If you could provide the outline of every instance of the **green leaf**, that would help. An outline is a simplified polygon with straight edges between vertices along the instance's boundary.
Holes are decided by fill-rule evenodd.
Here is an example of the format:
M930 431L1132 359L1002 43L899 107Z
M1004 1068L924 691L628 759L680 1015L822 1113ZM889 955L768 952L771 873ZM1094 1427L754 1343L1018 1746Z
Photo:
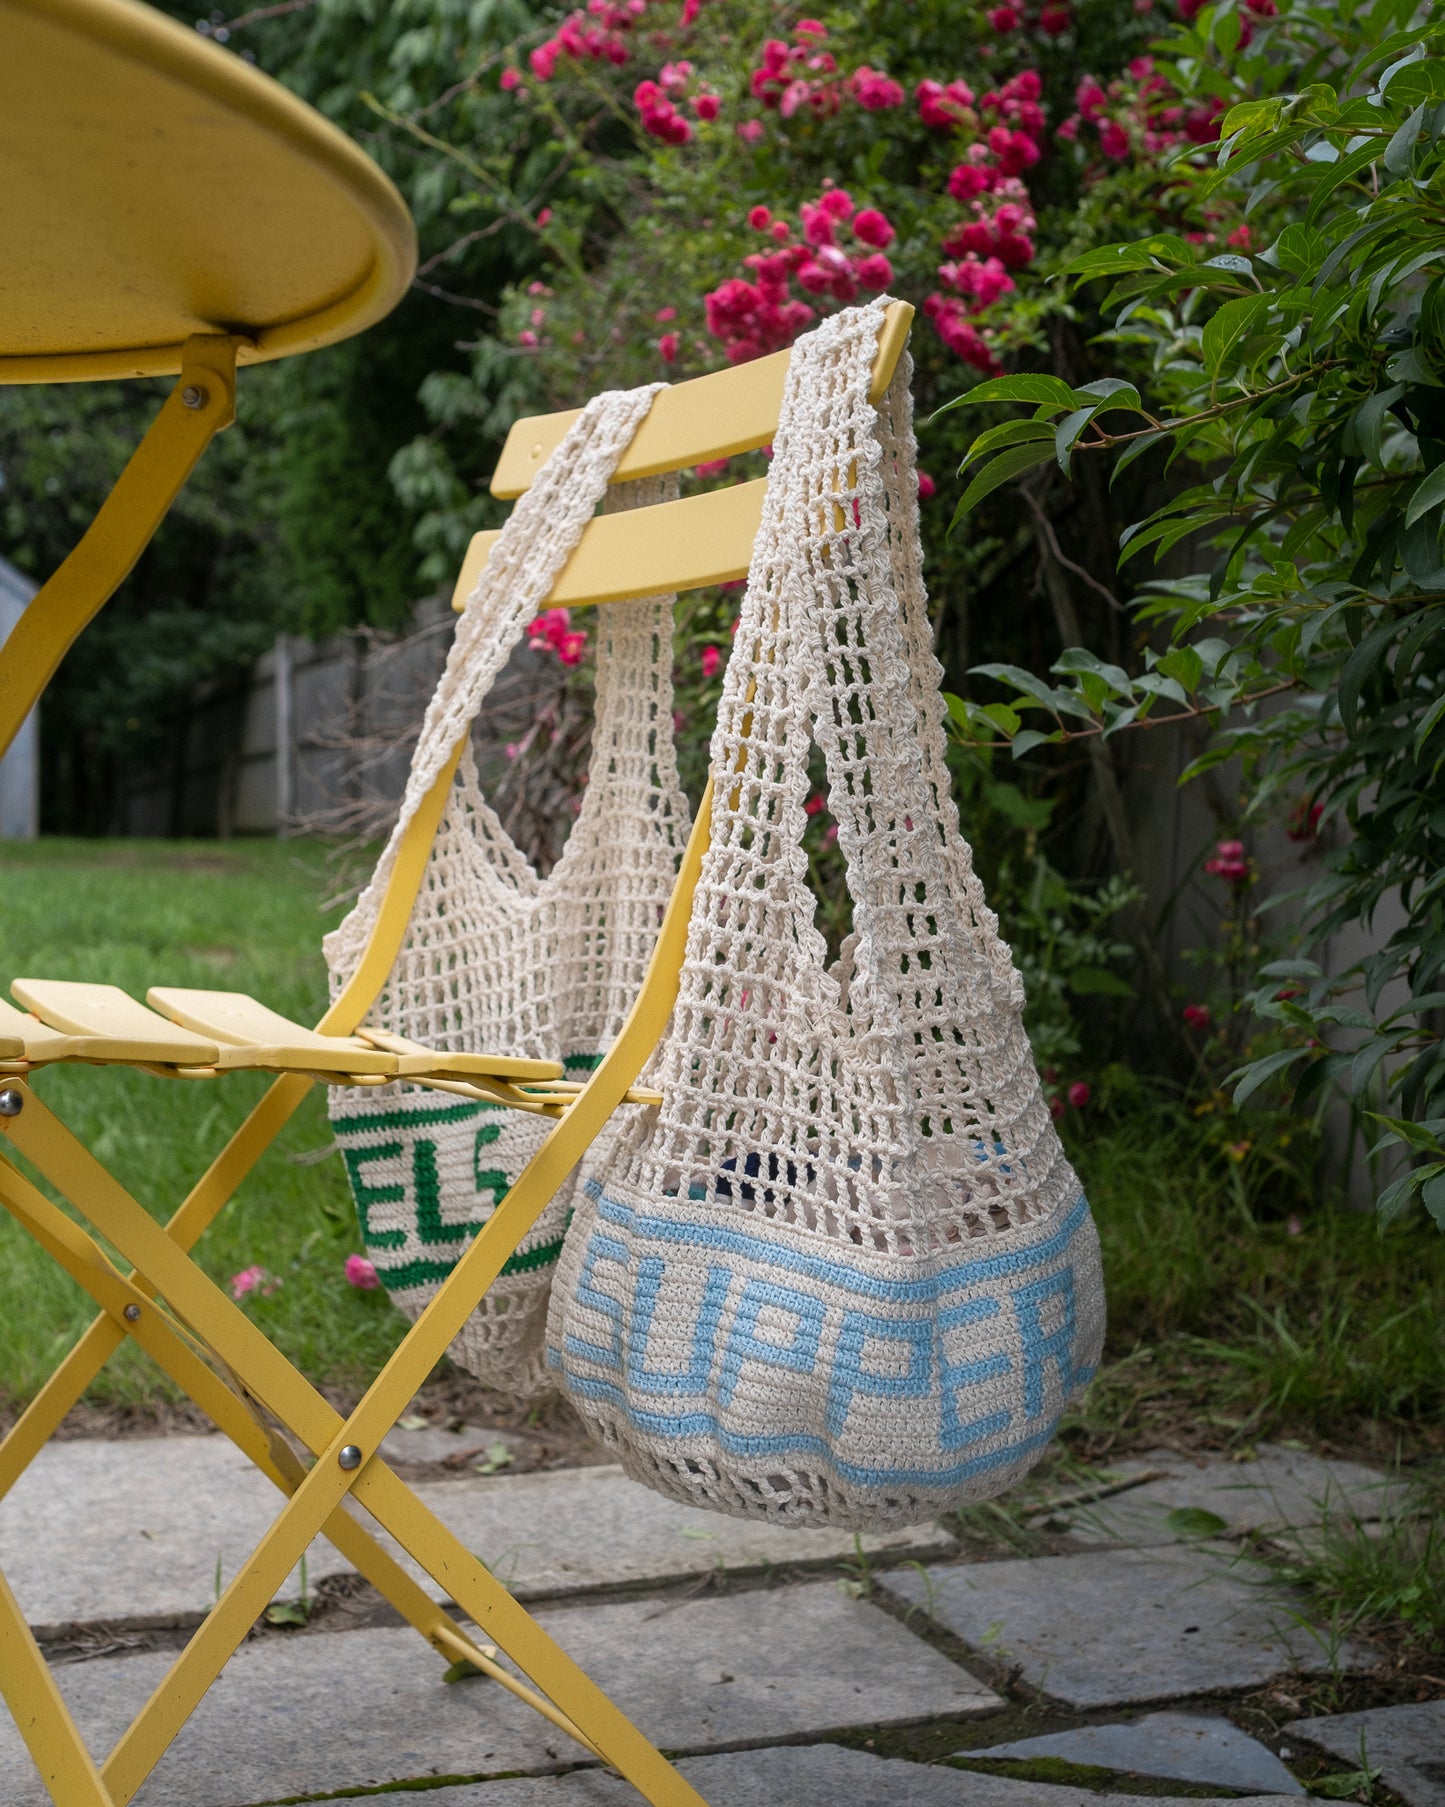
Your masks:
M449 1667L444 1673L442 1679L445 1684L455 1684L476 1677L485 1678L485 1672L466 1659L460 1659Z
M1203 659L1192 646L1176 647L1158 661L1156 668L1166 676L1176 679L1187 693L1192 693L1197 687L1203 674Z
M1022 443L1050 441L1053 437L1053 429L1047 422L1032 419L1006 421L988 429L971 444L963 460L964 467L1002 447Z
M1201 350L1206 369L1215 379L1225 373L1225 363L1249 332L1260 315L1269 305L1268 295L1253 295L1233 299L1225 303L1203 327Z
M1014 736L1012 743L1012 756L1016 761L1037 746L1057 741L1061 737L1058 731L1047 733L1032 729L1024 729Z
M1169 1528L1185 1539L1196 1540L1217 1537L1228 1532L1229 1526L1225 1519L1203 1507L1186 1507L1173 1509L1167 1514L1165 1522Z
M1061 470L1067 477L1070 473L1070 463L1073 446L1096 412L1098 404L1092 402L1087 406L1077 409L1060 422L1054 433L1054 444L1055 456Z
M1302 1047L1279 1051L1249 1064L1230 1077L1238 1080L1233 1097L1236 1107L1242 1104L1268 1080L1307 1055L1311 1051Z
M959 403L1012 401L1068 409L1076 405L1074 391L1059 378L1043 374L1021 374L988 379L957 399Z
M979 712L990 720L1006 738L1011 738L1018 730L1021 724L1021 718L1016 710L1003 703L992 703L979 706Z
M1354 426L1361 450L1371 463L1383 469L1381 457L1381 435L1386 412L1404 393L1403 385L1395 384L1368 397L1354 413Z
M1314 1781L1309 1785L1312 1792L1330 1799L1348 1799L1370 1788L1383 1772L1378 1767L1366 1770L1356 1770L1340 1773Z
M1445 463L1441 463L1425 476L1412 493L1405 515L1405 524L1408 529L1427 512L1445 502Z
M1410 168L1414 146L1419 136L1424 117L1425 108L1423 103L1412 112L1391 137L1383 158L1384 167L1394 176L1403 176Z
M979 471L960 499L951 522L949 532L979 502L1009 480L1048 460L1050 454L1048 446L1022 445L1007 449L994 458Z
M1407 1146L1417 1153L1438 1155L1445 1151L1438 1136L1422 1124L1408 1118L1401 1118L1374 1111L1365 1111L1366 1115L1382 1125Z
M1080 996L1107 996L1130 999L1135 996L1135 988L1117 974L1104 967L1085 965L1074 968L1068 973L1066 983L1072 992Z
M1312 226L1323 211L1325 204L1338 188L1380 158L1380 151L1376 142L1372 139L1332 165L1316 186L1314 195L1306 212L1305 223Z
M1341 719L1348 733L1353 736L1356 732L1358 704L1362 689L1399 630L1396 622L1385 622L1374 628L1353 650L1340 673L1337 692L1337 703Z

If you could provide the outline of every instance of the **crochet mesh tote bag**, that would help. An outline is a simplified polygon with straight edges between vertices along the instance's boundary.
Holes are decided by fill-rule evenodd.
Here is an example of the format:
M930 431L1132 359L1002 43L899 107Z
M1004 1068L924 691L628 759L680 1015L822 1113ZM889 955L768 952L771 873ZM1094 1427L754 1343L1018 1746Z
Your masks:
M636 1115L586 1173L552 1293L547 1356L587 1424L638 1480L687 1503L797 1526L895 1528L1002 1490L1038 1458L1101 1352L1103 1301L1096 1231L1050 1120L1022 1024L1023 986L982 894L949 792L940 688L922 581L907 357L879 410L867 399L883 302L834 316L794 346L762 520L711 749L715 812L691 915L677 1006L649 1075L665 1102ZM820 746L852 903L853 929L833 965L817 927L803 844L810 742Z
M614 1038L641 983L686 836L688 811L677 780L672 737L672 597L612 604L598 611L595 716L588 780L565 850L546 880L521 856L481 793L470 751L463 753L397 960L367 1021L437 1048L561 1060L571 1076L586 1074ZM368 1253L393 1301L412 1319L420 1313L553 1125L548 1119L399 1083L365 1090L333 1089L329 1113L348 1172ZM517 505L460 620L445 672L426 714L398 821L366 893L325 945L334 996L365 949L405 825L443 769L569 556L657 387L596 397ZM488 1385L530 1396L550 1385L542 1357L547 1295L570 1213L570 1184L552 1200L463 1328L449 1353ZM664 485L653 480L616 486L606 497L611 508L662 498Z

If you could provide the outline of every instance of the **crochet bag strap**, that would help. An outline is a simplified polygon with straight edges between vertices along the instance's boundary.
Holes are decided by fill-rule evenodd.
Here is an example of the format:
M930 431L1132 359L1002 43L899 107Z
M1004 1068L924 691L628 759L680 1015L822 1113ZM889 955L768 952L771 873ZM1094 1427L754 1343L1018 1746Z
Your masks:
M540 609L606 492L608 481L663 383L604 393L592 399L510 514L459 620L443 673L426 711L396 822L369 883L351 913L323 943L334 982L346 978L362 958L406 829L478 713L494 682Z

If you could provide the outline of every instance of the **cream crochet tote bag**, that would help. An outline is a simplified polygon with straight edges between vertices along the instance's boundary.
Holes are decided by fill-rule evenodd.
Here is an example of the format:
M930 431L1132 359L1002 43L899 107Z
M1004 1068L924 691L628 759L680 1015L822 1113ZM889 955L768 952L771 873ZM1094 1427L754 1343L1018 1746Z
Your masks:
M1002 1490L1037 1459L1101 1353L1103 1301L1096 1230L1050 1120L1021 1020L1023 987L978 883L950 794L940 691L922 581L907 357L879 411L868 400L882 302L834 316L795 345L748 587L711 747L714 811L672 1020L649 1076L664 1094L590 1164L553 1287L547 1356L588 1425L635 1477L677 1500L792 1525L877 1529L906 1525ZM853 907L853 931L831 967L817 927L803 844L810 741L820 745Z
M672 602L663 596L597 610L596 710L588 782L563 855L545 880L523 859L482 795L469 751L463 755L396 963L367 1020L436 1048L561 1060L574 1077L590 1071L615 1036L641 983L688 830L688 810L677 779L672 736ZM398 1083L368 1090L332 1089L330 1116L349 1174L366 1247L394 1303L415 1319L553 1125L547 1119ZM602 498L610 475L660 385L596 398L518 503L459 622L448 662L424 721L397 824L365 894L325 945L334 996L361 959L406 825L477 713ZM527 1395L550 1386L542 1356L547 1296L570 1213L570 1183L553 1199L455 1340L452 1357L488 1385ZM665 485L654 480L616 486L606 497L613 508L662 498Z

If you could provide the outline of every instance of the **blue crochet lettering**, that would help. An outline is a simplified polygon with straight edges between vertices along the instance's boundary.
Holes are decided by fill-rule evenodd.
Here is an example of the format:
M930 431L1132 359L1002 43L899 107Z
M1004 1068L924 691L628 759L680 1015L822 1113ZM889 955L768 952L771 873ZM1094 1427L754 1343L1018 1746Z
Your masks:
M694 1396L706 1391L714 1363L717 1332L733 1272L719 1263L710 1266L693 1334L689 1367L680 1371L652 1370L646 1366L647 1346L666 1265L660 1257L648 1256L639 1261L629 1338L627 1372L628 1382L637 1392L675 1397ZM602 1240L594 1236L593 1245Z
M949 1362L943 1340L946 1332L997 1318L1001 1312L998 1300L987 1297L970 1300L940 1311L936 1320L936 1342L940 1379L940 1445L944 1450L954 1451L983 1440L1008 1428L1013 1416L1006 1408L966 1421L959 1416L959 1393L964 1389L1008 1373L1013 1365L1008 1355L1001 1352L974 1360Z
M855 1395L901 1399L928 1396L932 1384L933 1326L927 1318L891 1319L856 1310L846 1311L836 1347L825 1425L834 1437L843 1430ZM898 1375L864 1368L863 1355L870 1338L909 1344L908 1372Z
M1058 1366L1062 1397L1067 1398L1076 1384L1072 1356L1076 1324L1072 1266L1066 1265L1051 1275L1013 1289L1010 1296L1017 1317L1023 1349L1024 1407L1027 1418L1038 1417L1044 1409L1046 1364L1052 1359ZM1042 1309L1046 1301L1057 1297L1063 1301L1058 1324L1050 1334L1044 1331Z
M622 1306L617 1298L600 1290L594 1283L595 1270L599 1262L610 1261L625 1269L630 1261L626 1246L616 1239L594 1234L590 1241L578 1281L575 1295L578 1303L597 1312L612 1324L611 1340L606 1347L569 1335L566 1339L566 1350L568 1354L620 1372L622 1368Z
M745 1362L754 1361L773 1367L810 1375L814 1371L825 1315L825 1304L813 1295L753 1277L746 1282L723 1359L718 1401L723 1408L730 1404L736 1392ZM776 1343L758 1335L758 1319L765 1306L792 1315L796 1320L788 1343Z

